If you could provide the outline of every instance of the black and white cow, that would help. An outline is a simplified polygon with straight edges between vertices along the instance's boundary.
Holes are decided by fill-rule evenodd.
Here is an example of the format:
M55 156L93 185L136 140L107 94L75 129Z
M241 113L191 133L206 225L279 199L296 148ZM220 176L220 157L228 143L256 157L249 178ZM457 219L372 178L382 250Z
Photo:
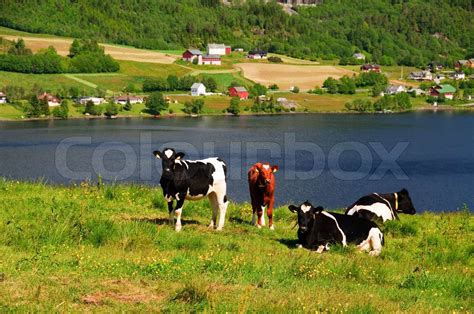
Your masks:
M198 200L207 196L212 207L212 219L209 227L213 228L217 226L218 230L222 230L224 226L226 212L228 204L226 193L226 174L227 170L225 162L218 158L211 158L200 160L183 160L184 154L183 152L176 153L174 149L170 148L165 148L163 152L155 151L153 153L156 157L162 160L162 167L163 171L160 181L164 196L168 204L168 208L170 216L170 222L174 224L174 214L177 219L175 228L178 232L182 229L181 221L181 217L183 206L185 200ZM173 209L173 201L176 200L176 207ZM219 224L217 225L217 218L219 210Z
M346 209L346 215L358 216L369 220L386 222L388 220L400 219L396 213L404 213L414 215L416 212L408 192L406 189L403 189L397 193L383 194L379 194L375 193L362 197Z
M299 227L298 232L298 247L304 247L311 250L316 250L319 254L325 250L329 250L329 244L334 244L338 243L345 246L349 243L356 244L359 249L363 251L369 251L370 256L378 256L381 252L382 246L384 242L383 234L376 223L362 218L336 213L326 211L320 206L316 208L307 201L299 206L290 205L289 210L298 214L298 223Z

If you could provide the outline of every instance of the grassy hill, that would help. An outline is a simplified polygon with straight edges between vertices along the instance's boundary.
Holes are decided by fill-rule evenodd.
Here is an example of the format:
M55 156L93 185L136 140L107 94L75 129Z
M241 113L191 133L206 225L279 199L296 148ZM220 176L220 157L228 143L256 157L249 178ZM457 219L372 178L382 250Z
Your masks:
M166 205L158 188L134 185L95 186L86 183L71 187L53 186L42 183L26 183L0 179L0 311L38 312L127 311L141 312L156 311L184 312L195 311L218 312L317 312L337 312L366 313L403 311L410 312L470 312L473 308L473 216L467 211L445 214L424 213L416 216L402 216L401 220L385 225L386 244L380 257L374 258L359 252L352 246L347 248L335 247L322 255L302 249L295 249L296 230L292 228L296 217L285 208L275 209L276 231L250 226L251 212L249 205L231 203L223 233L207 229L211 211L207 202L189 202L185 205L183 231L177 234L167 223Z
M187 0L179 1L157 0L135 0L96 2L84 1L60 1L41 0L37 1L5 1L0 12L0 25L30 32L54 34L64 36L87 38L144 48L159 49L179 49L190 46L203 47L209 42L218 41L248 49L261 48L296 57L334 59L340 57L350 57L356 51L364 51L373 61L388 65L394 62L406 65L423 65L428 61L435 60L450 63L457 58L463 58L474 52L474 32L472 2L467 0L451 0L429 1L418 0L398 1L377 0L363 1L344 1L328 0L315 7L300 7L297 14L290 16L277 4L258 1L247 1L241 5L225 6L218 0Z

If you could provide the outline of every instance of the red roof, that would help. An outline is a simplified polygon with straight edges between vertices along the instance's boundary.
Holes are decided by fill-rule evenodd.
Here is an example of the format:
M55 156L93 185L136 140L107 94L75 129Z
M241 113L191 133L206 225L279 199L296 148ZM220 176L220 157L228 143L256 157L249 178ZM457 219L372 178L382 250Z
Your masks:
M48 102L60 103L58 102L60 102L58 98L57 97L47 93L44 93L38 96L39 101L40 100L42 100L46 98Z

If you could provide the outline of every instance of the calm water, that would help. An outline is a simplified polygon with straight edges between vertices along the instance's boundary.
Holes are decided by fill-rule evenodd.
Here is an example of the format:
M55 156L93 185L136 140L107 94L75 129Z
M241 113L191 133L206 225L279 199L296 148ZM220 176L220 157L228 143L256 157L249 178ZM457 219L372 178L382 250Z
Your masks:
M67 183L88 178L95 180L98 174L111 181L137 182L158 185L161 169L160 162L154 159L151 152L163 146L181 147L189 159L219 155L229 164L229 198L236 201L248 201L246 174L249 165L258 160L265 160L279 165L280 170L277 174L277 203L300 202L307 199L329 208L345 207L362 195L374 192L391 192L407 187L418 210L456 210L466 204L472 209L474 204L474 114L444 113L415 113L395 115L295 115L291 116L182 118L155 120L139 119L15 122L0 122L0 176L18 179L44 179L52 183Z

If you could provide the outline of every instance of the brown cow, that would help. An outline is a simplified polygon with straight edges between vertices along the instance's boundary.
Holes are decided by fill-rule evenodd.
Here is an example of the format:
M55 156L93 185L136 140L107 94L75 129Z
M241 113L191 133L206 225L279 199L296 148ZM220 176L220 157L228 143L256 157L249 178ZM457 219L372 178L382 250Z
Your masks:
M265 221L263 213L266 206L267 208L267 214L269 221L269 226L271 230L274 230L273 219L274 194L275 186L275 179L274 172L278 171L278 166L272 166L267 163L261 163L259 162L252 166L248 172L249 189L251 197L251 201L253 212L252 224L257 223L257 227L260 228L265 225ZM256 223L256 215L258 215L258 220Z

